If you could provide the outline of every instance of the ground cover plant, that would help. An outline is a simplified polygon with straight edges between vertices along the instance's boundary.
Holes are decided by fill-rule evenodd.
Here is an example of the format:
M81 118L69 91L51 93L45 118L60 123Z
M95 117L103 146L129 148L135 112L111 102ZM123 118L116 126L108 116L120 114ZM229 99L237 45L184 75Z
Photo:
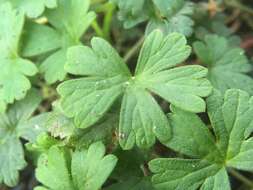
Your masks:
M72 0L0 0L0 190L166 190L253 190L253 70L252 66L253 50L253 2L243 0Z

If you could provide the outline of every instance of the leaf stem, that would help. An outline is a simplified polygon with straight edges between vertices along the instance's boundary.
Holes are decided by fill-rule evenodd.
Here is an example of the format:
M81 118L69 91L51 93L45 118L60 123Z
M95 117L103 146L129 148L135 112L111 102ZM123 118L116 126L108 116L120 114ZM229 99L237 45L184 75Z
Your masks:
M249 187L253 188L253 182L241 174L235 170L231 168L229 168L229 173L231 174L236 178L241 181L246 185Z
M145 36L142 36L135 44L125 55L124 57L124 61L126 62L130 61L128 60L132 58L131 57L135 55L136 51L140 48L144 40Z
M96 32L97 36L102 37L104 37L104 34L102 29L99 25L97 21L98 20L94 20L91 25L95 32Z
M115 8L115 5L114 4L109 2L107 6L108 8L105 14L104 20L103 23L103 33L106 39L108 39L110 42L111 37L110 36L110 31L112 19Z

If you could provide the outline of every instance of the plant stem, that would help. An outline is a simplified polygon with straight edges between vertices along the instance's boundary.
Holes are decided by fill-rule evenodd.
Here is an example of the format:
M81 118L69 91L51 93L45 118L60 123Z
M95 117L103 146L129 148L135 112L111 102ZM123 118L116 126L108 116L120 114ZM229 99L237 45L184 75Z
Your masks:
M136 51L140 48L143 42L145 37L143 35L136 43L126 54L124 57L124 61L127 62L128 62L130 58L134 55L135 55Z
M249 14L253 15L253 9L249 7L244 5L237 0L225 0L225 4L228 6L240 9L240 10L248 13Z
M103 23L103 33L106 39L108 39L110 42L110 31L112 19L115 8L115 5L112 3L108 3L108 7L107 5L108 8L105 14L104 20Z
M103 31L97 22L97 20L94 20L91 25L95 32L96 32L97 36L102 37L104 37L104 35Z
M235 170L231 168L229 168L229 173L233 175L234 177L243 182L243 183L249 187L253 188L253 182L251 181L247 178Z

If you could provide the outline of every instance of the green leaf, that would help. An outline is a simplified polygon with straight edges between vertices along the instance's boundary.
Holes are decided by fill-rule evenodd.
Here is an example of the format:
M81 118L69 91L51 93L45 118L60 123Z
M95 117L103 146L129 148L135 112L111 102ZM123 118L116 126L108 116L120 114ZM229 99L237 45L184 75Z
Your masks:
M66 56L67 49L73 46L81 43L80 40L83 34L88 28L91 23L95 17L95 12L88 12L89 4L89 0L59 0L57 9L48 10L44 13L48 19L48 21L55 29L59 39L61 39L61 41L59 49L48 57L42 63L40 67L40 71L45 74L45 78L47 83L51 84L57 81L62 81L65 77L67 73L64 69L64 66L66 62L67 57ZM57 41L50 46L57 47L58 43Z
M195 26L194 33L196 38L200 40L204 40L205 36L212 34L216 34L225 38L228 39L229 44L233 46L239 46L241 41L241 40L239 36L234 34L235 32L227 25L226 20L226 15L222 12L216 12L216 14L210 17L210 12L205 10L200 3L199 4L195 4L195 11L193 17L194 15ZM217 5L220 6L222 2L217 2Z
M170 127L166 117L154 99L147 91L140 89L135 89L132 87L128 87L124 95L121 107L119 129L119 137L120 137L119 141L121 146L125 149L130 149L134 146L136 141L137 146L143 148L148 148L155 143L156 137L163 143L167 143L171 136L170 133Z
M22 55L26 57L31 57L46 53L47 52L55 50L61 46L61 41L60 37L56 31L50 27L44 25L31 22L29 22L25 24L23 38L22 51Z
M28 158L33 161L34 165L37 165L38 160L41 154L46 153L48 152L51 147L55 145L62 146L67 144L61 141L56 139L45 132L41 132L36 138L36 141L30 142L25 144L26 150L27 150L29 154L27 154Z
M130 0L127 1L123 0L111 0L114 2L118 5L119 8L118 19L124 22L124 27L126 28L130 28L138 24L147 20L148 19L149 7L149 2L148 4L146 0L138 0L140 1Z
M57 5L57 0L41 0L37 1L31 0L3 0L3 2L10 2L12 5L14 7L21 11L23 11L28 17L32 18L36 18L42 14L44 12L45 8L49 8L51 9L56 7Z
M97 78L93 77L89 78L84 78L72 80L65 82L58 87L58 91L63 97L61 100L61 105L64 110L64 113L69 117L74 117L75 126L76 125L82 128L86 128L94 124L106 113L113 103L123 92L123 86L125 81L126 81L125 77L121 76L116 76L111 78Z
M245 91L231 89L233 90L227 90L223 98L219 92L215 91L207 100L208 113L214 133L215 138L197 115L172 107L172 112L169 116L169 120L172 128L172 137L167 146L176 151L177 151L194 159L168 158L159 158L152 160L149 164L150 169L155 174L152 179L154 185L159 189L192 189L211 190L217 190L219 189L230 190L229 178L225 168L229 167L233 167L241 170L252 171L253 141L249 137L253 129L253 121L252 117L253 111L253 98L248 95Z
M0 132L5 134L5 136L3 140L1 137L0 146L0 181L1 185L3 183L7 185L12 187L16 185L18 181L19 175L19 170L23 169L26 165L26 163L24 159L24 154L22 145L18 138L15 135L7 134L3 130L5 129L2 129L2 123L0 127Z
M188 66L173 68L174 67L186 59L190 53L190 47L186 45L186 39L181 35L177 33L170 34L165 37L158 31L149 35L145 41L138 60L136 71L137 77L139 76L141 81L145 82L144 86L173 104L185 110L196 112L201 112L205 111L205 102L200 97L208 96L211 92L211 86L205 78L207 74L207 70L199 66Z
M125 181L124 181L114 184L107 188L104 189L107 190L130 190L128 189L135 190L143 190L141 189L150 190L154 190L154 188L153 188L149 178L134 177L130 177L130 178Z
M204 158L207 160L213 160L217 157L221 157L222 160L222 154L221 156L218 148L215 143L215 140L205 125L197 115L193 113L186 112L174 107L171 107L172 112L169 116L169 121L172 127L172 131L173 135L171 139L167 145L174 150L193 158Z
M193 28L194 22L192 18L191 17L193 13L194 8L192 2L190 2L183 0L171 0L167 1L159 0L153 0L155 4L160 12L162 18L158 18L150 19L146 29L146 33L149 33L156 29L158 29L162 30L165 34L170 34L168 33L176 32L189 36L193 33Z
M117 184L121 182L128 183L132 183L129 181L136 181L137 177L137 181L141 181L145 168L145 164L148 159L148 154L146 150L138 149L139 148L134 148L130 150L123 150L119 147L114 153L117 157L118 161L117 165L112 174L112 178L117 181L116 185ZM128 159L130 158L135 158L133 159Z
M39 181L44 185L50 189L55 190L79 190L83 189L92 190L96 190L100 188L106 180L112 171L116 164L117 158L113 155L105 155L105 147L101 142L97 142L92 144L87 150L77 150L70 155L70 154L63 149L56 146L51 147L47 154L44 154L40 157L36 171L36 176Z
M32 125L28 124L37 117L29 119L32 114L40 103L41 99L37 91L32 90L27 94L26 98L22 100L17 102L11 106L5 114L0 114L0 183L4 183L9 186L15 186L18 181L18 172L26 166L26 163L24 159L24 154L21 142L20 142L19 138L23 138L32 142L36 139L36 136L44 130L41 126L41 123L36 123Z
M232 189L230 187L230 185L228 175L225 168L223 168L219 170L215 175L210 177L206 179L203 185L202 185L200 190L205 190L220 189L220 188L228 190Z
M116 132L115 128L117 128L118 124L118 115L114 114L107 114L103 120L93 126L94 127L83 129L75 129L72 136L71 135L70 141L74 143L76 147L80 148L83 147L87 147L91 144L97 141L102 141L106 144L114 143L112 141L114 140L114 136Z
M1 108L0 110L4 110L6 108L6 104L15 102L13 100L19 100L25 97L26 93L31 87L30 80L29 82L28 76L32 76L36 74L37 70L36 66L30 61L22 58L18 55L19 42L24 22L24 15L12 9L10 3L5 3L0 6L0 16L5 19L0 19L0 28L2 28L0 32L0 49L1 53L0 58L0 67L2 68L0 72L0 96Z
M137 1L131 0L126 1L124 0L113 0L119 6L119 12L118 16L120 20L124 22L124 28L130 28L138 24L143 22L148 21L146 29L146 34L152 33L151 32L156 29L159 29L165 33L163 34L170 34L168 33L178 32L188 36L192 35L194 22L191 17L193 13L193 3L183 0L166 0L168 1L160 0L151 0L153 1L145 0L141 0Z
M179 190L183 189L192 190L197 190L200 185L204 182L206 178L215 174L220 169L218 165L210 163L206 161L197 159L190 159L168 158L160 158L153 160L149 163L149 167L152 172L156 173L152 178L153 183L156 189L163 190Z
M141 50L134 77L130 72L126 65L114 49L104 40L97 38L93 38L91 42L92 48L79 46L68 49L68 60L65 69L70 73L76 75L83 75L87 77L66 81L59 85L58 91L61 96L61 106L66 116L73 118L76 126L82 128L87 128L99 121L110 108L115 101L123 95L123 99L121 107L119 130L120 144L124 149L129 149L133 147L135 143L140 147L145 148L152 146L155 142L156 136L162 143L166 143L170 137L170 129L166 118L149 91L153 91L174 105L178 105L182 108L194 112L201 112L205 110L205 104L201 97L207 97L211 92L211 88L210 84L205 77L207 72L206 69L200 66L189 66L174 68L187 58L190 53L190 47L186 45L186 40L182 35L174 33L164 37L160 31L155 31L147 37ZM183 100L183 96L188 97Z
M202 64L209 68L208 77L214 87L223 92L224 92L228 89L232 88L236 88L244 90L251 94L253 93L253 79L246 74L251 71L252 67L249 62L242 49L240 48L236 48L229 46L228 42L225 38L214 35L209 35L205 37L205 42L195 42L193 46L196 53Z

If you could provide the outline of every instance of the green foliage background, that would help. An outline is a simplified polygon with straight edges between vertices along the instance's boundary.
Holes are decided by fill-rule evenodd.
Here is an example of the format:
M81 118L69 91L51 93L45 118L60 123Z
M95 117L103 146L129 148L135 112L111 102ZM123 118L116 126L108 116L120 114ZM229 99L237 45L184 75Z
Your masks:
M253 80L252 75L253 39L253 7L251 2L240 0L100 0L0 0L0 190L132 190L253 190L253 142L252 138L253 124Z

